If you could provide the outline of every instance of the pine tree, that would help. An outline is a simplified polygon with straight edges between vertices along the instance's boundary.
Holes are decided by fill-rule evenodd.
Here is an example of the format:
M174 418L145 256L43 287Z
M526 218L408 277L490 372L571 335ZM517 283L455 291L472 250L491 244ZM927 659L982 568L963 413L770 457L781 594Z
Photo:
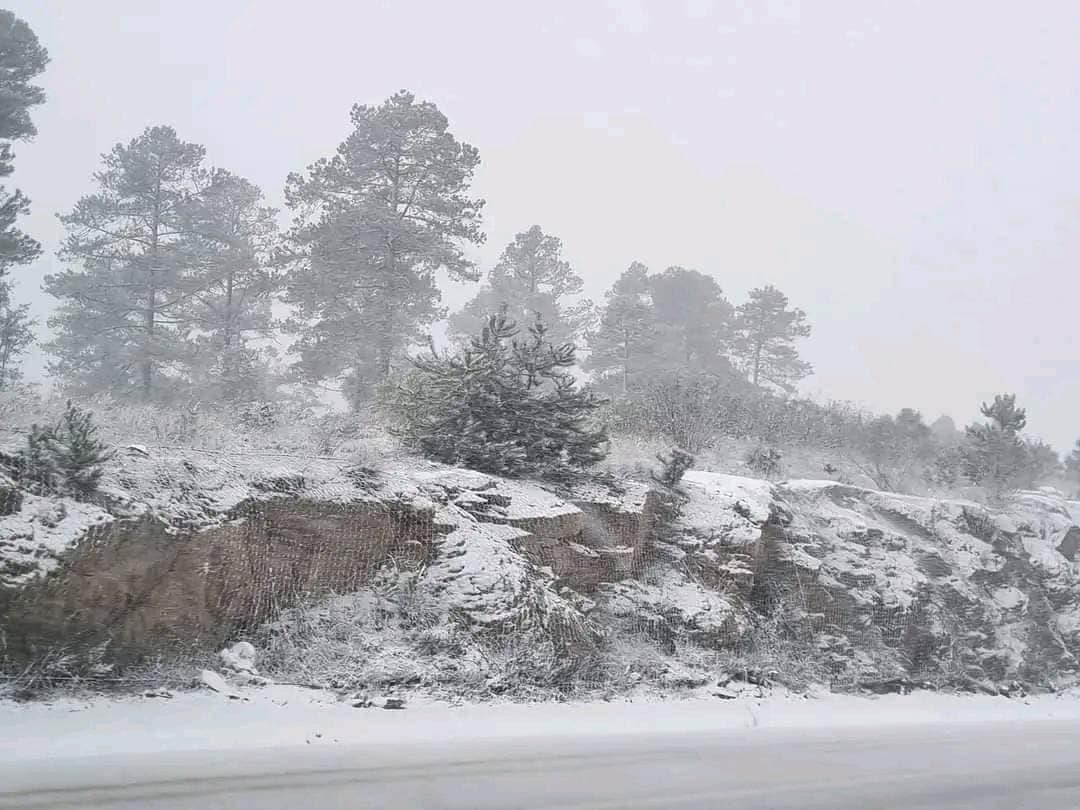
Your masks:
M657 486L657 502L655 510L655 534L657 539L665 541L677 541L681 532L676 524L688 499L687 493L680 487L686 472L690 470L695 462L694 456L683 450L674 447L667 455L657 453L656 458L661 466L659 472L653 472L649 475Z
M1080 488L1080 438L1075 443L1073 448L1064 463L1066 478L1078 488Z
M295 266L287 281L286 300L298 309L290 330L299 336L297 373L308 381L344 378L354 404L370 396L373 386L385 379L407 348L441 315L435 272L444 268L452 278L475 280L478 276L462 245L481 243L480 214L484 201L468 197L470 181L479 162L477 149L454 139L446 118L433 103L419 101L403 90L377 107L356 105L351 112L353 131L330 158L319 159L303 174L289 175L286 199L297 218L289 237Z
M1063 466L1057 452L1046 442L1039 440L1029 440L1024 442L1024 446L1027 462L1023 482L1025 487L1032 487L1052 481L1058 478L1064 470Z
M62 491L81 497L90 494L96 489L102 473L101 466L111 458L112 454L97 437L97 426L93 424L92 414L76 406L69 400L60 421L49 435L47 453L50 458L50 465L59 481Z
M739 365L755 387L769 385L788 393L794 391L797 382L812 372L812 367L798 356L795 341L810 334L810 328L802 309L789 309L787 296L774 287L770 285L749 291L749 300L737 308L731 350Z
M556 237L547 234L536 224L527 231L517 234L514 239L503 251L499 261L489 274L488 285L460 311L451 317L451 329L457 334L466 336L476 334L484 326L489 313L505 310L509 318L519 323L529 323L541 317L553 342L576 341L582 337L592 318L592 304L587 301L570 301L584 289L582 280L562 257L562 242Z
M114 455L97 437L98 430L89 411L81 410L69 400L59 422L55 425L46 426L32 425L26 445L15 457L10 471L21 484L42 493L57 492L79 498L89 495L96 490L102 473L101 466Z
M191 293L183 312L185 326L195 350L187 373L197 397L208 400L234 402L268 398L273 386L269 362L271 355L268 343L274 324L270 305L280 282L271 257L277 244L276 210L265 205L262 191L250 181L219 170L206 190L190 204L188 230L192 233L194 270L185 281Z
M10 176L14 169L13 142L29 140L37 133L29 111L46 100L42 88L31 83L48 65L49 57L30 27L8 10L0 9L0 178ZM10 192L0 184L0 388L6 387L19 378L18 359L32 343L32 322L28 315L28 307L14 304L11 297L11 282L8 277L11 268L32 262L41 252L40 245L16 227L17 218L29 211L29 200L18 190Z
M18 357L24 353L34 341L32 328L33 322L28 315L29 305L13 306L10 300L9 291L6 285L0 284L0 390L6 389L21 379L21 373L18 363Z
M528 337L519 339L517 325L504 314L489 317L488 325L461 350L441 354L432 349L428 355L414 359L415 371L396 392L393 407L402 437L428 457L447 463L511 477L528 476L564 479L604 458L606 433L589 422L602 400L578 388L569 369L576 363L572 344L552 345L541 319L530 326Z
M57 473L51 450L55 432L54 426L40 426L34 422L27 436L26 447L17 454L14 468L12 472L17 480L22 484L37 490L47 492L53 489Z
M672 266L662 273L650 277L650 288L658 334L658 350L667 371L705 372L710 373L727 372L731 365L724 357L729 339L732 308L715 279L700 272Z
M652 303L648 270L642 263L634 262L619 278L608 292L598 328L589 337L590 355L585 365L586 369L595 372L601 385L613 383L624 394L631 390L638 375L656 367L658 330Z
M1026 410L1016 407L1015 394L996 395L993 403L981 405L980 412L990 421L966 427L966 444L964 452L964 463L966 475L972 482L985 488L991 498L997 500L1006 492L1020 486L1028 463L1026 448L1018 433L1026 427Z
M103 157L104 169L94 176L99 190L80 199L70 213L60 218L69 232L59 255L74 267L46 278L45 289L62 302L50 323L58 335L48 348L57 357L51 369L71 387L87 392L139 393L145 400L164 393L178 366L190 361L191 345L185 338L186 312L193 294L190 275L198 264L192 241L190 207L192 199L204 191L211 180L202 166L204 148L179 140L173 128L160 126L149 128L126 145L119 144Z

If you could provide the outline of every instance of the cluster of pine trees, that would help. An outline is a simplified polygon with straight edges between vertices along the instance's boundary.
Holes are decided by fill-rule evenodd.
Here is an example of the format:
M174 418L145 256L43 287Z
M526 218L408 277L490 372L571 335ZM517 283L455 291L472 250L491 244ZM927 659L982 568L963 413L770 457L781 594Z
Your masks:
M596 330L588 335L589 358L586 366L596 374L599 386L625 393L643 389L651 379L681 373L730 377L739 370L754 387L791 393L800 379L811 373L811 366L799 357L794 341L811 333L804 311L790 307L786 296L772 285L752 290L746 302L735 308L728 302L714 277L676 266L652 275L644 265L635 263L623 273L610 290Z
M353 130L334 154L287 178L286 199L294 220L283 234L257 186L223 169L208 166L203 147L182 141L170 127L153 127L105 155L93 190L61 218L68 233L60 254L68 269L46 278L45 289L62 303L51 324L57 336L49 345L56 376L77 393L138 394L147 400L167 400L177 395L212 400L265 400L284 378L312 384L338 382L354 405L368 401L445 314L435 272L443 269L459 281L480 279L464 249L484 241L479 220L484 201L470 197L469 184L479 159L476 149L455 139L439 109L402 91L377 107L358 105L352 111ZM652 370L729 375L737 367L754 384L789 391L810 369L798 356L793 341L810 333L803 314L772 286L754 290L745 304L733 308L712 276L675 266L655 275L636 263L618 279L601 308L582 298L584 282L563 256L562 241L535 225L508 244L477 295L448 322L462 342L478 334L492 314L502 312L519 325L542 319L549 342L589 347L588 367L602 387L628 391ZM292 338L290 378L274 375L273 349L281 332ZM272 304L277 300L290 315L275 321Z
M60 304L51 320L51 373L72 394L136 395L145 400L256 401L270 399L282 383L338 384L352 404L366 403L393 372L400 370L445 315L435 273L461 281L479 281L480 273L465 251L485 241L480 222L484 202L472 194L471 183L480 159L476 148L455 138L441 110L403 90L377 106L357 105L351 110L351 130L334 153L287 177L285 195L291 224L279 232L279 216L252 182L208 162L204 146L184 141L170 126L153 126L104 155L90 190L61 219L67 233L59 253L65 269L46 278L44 287ZM793 349L792 340L809 332L804 316L771 286L754 291L745 306L732 308L711 276L675 267L654 276L635 264L618 280L600 309L581 297L584 283L563 256L561 240L533 225L508 244L476 297L450 318L451 331L463 346L498 312L525 328L539 317L551 345L589 346L589 369L626 392L650 367L706 373L726 371L734 361L753 382L788 389L810 370ZM45 97L32 82L49 58L25 23L4 11L0 116L0 177L12 171L11 143L36 134L28 112ZM18 378L17 359L33 339L25 309L11 304L7 269L34 260L41 248L13 226L28 204L20 192L0 194L0 387ZM288 345L284 359L275 349Z
M432 457L482 467L496 454L503 473L554 473L595 461L606 436L589 422L604 394L627 406L634 418L693 451L725 432L769 442L794 430L822 442L844 432L862 470L884 488L898 488L914 468L944 485L967 479L995 493L1063 471L1052 448L1020 437L1027 417L1007 395L982 408L987 421L959 431L926 426L916 411L869 418L849 416L790 396L812 369L799 355L797 342L811 333L806 314L771 285L752 290L744 303L732 305L713 276L675 265L657 273L636 262L621 274L598 306L584 297L584 281L564 257L562 241L535 225L515 236L465 308L448 316L453 349L416 353L447 314L436 278L439 271L458 281L481 282L482 274L467 252L484 241L481 218L484 204L470 189L480 158L476 148L455 138L441 110L403 90L377 106L354 105L346 137L331 154L286 178L287 218L268 205L257 185L208 161L203 146L185 141L169 126L153 126L104 155L90 190L61 219L67 233L59 253L65 269L45 278L44 289L58 300L48 349L53 376L71 393L137 396L146 401L266 402L292 382L302 390L335 383L355 407L371 401L380 390L393 400L403 433ZM50 59L30 28L10 12L0 10L0 179L13 173L13 145L36 134L29 112L45 100L35 81ZM38 257L41 246L15 226L30 204L23 193L0 186L0 389L19 380L19 358L35 339L27 308L12 301L9 271ZM757 467L778 468L780 454L766 447L752 454ZM1063 470L1080 482L1080 441ZM578 349L586 350L579 372L591 374L592 389L579 388Z

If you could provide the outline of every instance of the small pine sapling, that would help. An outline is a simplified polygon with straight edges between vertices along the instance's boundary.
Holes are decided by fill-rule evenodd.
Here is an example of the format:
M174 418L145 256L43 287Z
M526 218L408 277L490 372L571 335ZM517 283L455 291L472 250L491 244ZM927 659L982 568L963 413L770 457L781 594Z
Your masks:
M748 452L745 458L745 464L755 474L767 479L772 479L780 475L782 455L780 451L774 448L759 445Z
M676 448L671 450L670 455L657 454L657 459L662 465L659 473L653 473L652 477L654 481L669 490L677 490L686 472L693 466L695 459L693 455L680 449Z
M98 428L93 423L92 414L77 407L69 400L59 424L48 435L47 450L61 489L75 496L86 496L96 490L102 474L101 466L112 457L112 453L97 437Z
M413 359L415 370L393 394L389 404L399 423L399 435L427 457L446 463L509 477L535 476L554 481L568 481L605 456L607 433L593 424L593 417L602 401L589 392L579 389L570 368L576 363L572 344L553 345L540 318L528 329L529 337L521 340L516 324L503 313L490 318L481 333L458 352L440 353L432 349L430 355Z
M651 474L652 480L659 485L659 501L656 513L656 534L659 540L668 540L675 533L674 526L682 512L687 496L680 486L685 473L693 466L695 459L691 453L675 448L668 455L658 454L657 459L661 464L660 471Z
M40 426L34 423L27 437L26 447L17 454L15 476L20 483L35 489L48 491L54 488L57 472L52 452L55 430L52 426Z

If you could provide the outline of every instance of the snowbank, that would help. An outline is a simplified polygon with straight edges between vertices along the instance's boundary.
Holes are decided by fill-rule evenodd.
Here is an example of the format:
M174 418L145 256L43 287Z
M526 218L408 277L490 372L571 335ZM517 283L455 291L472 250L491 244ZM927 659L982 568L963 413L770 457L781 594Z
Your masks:
M792 728L829 729L934 725L953 728L958 724L1052 720L1080 720L1080 697L1074 694L1047 695L1018 700L981 696L962 696L925 692L876 698L835 695L808 697L779 692L726 700L704 697L675 701L643 700L589 703L453 705L411 702L404 711L391 712L376 708L357 709L327 693L291 687L275 686L243 691L240 700L208 692L180 693L170 698L133 698L122 700L58 700L48 704L0 704L0 760L7 764L108 754L117 755L177 751L236 751L304 745L324 746L424 742L450 744L470 740L503 740L543 737L713 732Z

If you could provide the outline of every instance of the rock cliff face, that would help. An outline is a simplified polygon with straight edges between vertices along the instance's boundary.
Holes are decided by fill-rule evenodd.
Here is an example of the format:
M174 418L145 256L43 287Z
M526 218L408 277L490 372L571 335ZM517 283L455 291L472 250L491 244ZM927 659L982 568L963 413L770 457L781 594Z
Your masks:
M808 645L836 683L855 685L898 678L987 688L1013 682L1050 687L1073 679L1080 650L1080 572L1074 562L1080 535L1063 497L1051 491L1021 493L999 512L970 502L925 499L853 488L830 482L798 481L772 486L692 472L688 483L692 496L685 529L688 564L708 571L738 569L729 581L750 594L750 604L759 611L783 614L788 633Z
M642 555L651 529L650 495L644 486L630 484L618 490L594 488L571 501L535 485L515 483L472 472L418 462L377 472L322 458L271 464L261 457L214 457L183 453L150 454L137 447L111 463L95 505L20 493L16 507L0 518L0 612L9 651L26 657L58 643L96 644L108 639L114 651L135 655L171 643L214 646L273 617L278 611L322 596L360 591L384 568L423 573L419 587L469 626L481 628L509 620L528 599L542 593L560 603L555 587L588 588L629 573L630 564Z
M748 652L777 669L795 658L838 688L912 680L991 689L1017 682L1040 687L1064 686L1076 674L1080 652L1080 534L1062 497L1052 492L1024 493L996 512L972 503L914 498L819 482L771 483L692 470L683 482L688 499L677 525L656 533L656 495L642 484L592 485L568 492L420 462L401 463L376 471L325 459L226 457L132 448L110 463L96 504L36 496L0 481L0 620L8 665L30 659L57 645L91 648L105 643L119 661L174 645L212 649L241 636L255 637L266 623L326 604L347 612L365 604L362 624L382 633L392 613L401 628L402 658L418 657L453 634L460 659L463 639L545 638L556 656L597 656L650 646L667 670L689 660L706 673ZM408 584L408 602L398 595L388 608L381 589L393 577ZM633 670L623 659L605 664L611 672Z

